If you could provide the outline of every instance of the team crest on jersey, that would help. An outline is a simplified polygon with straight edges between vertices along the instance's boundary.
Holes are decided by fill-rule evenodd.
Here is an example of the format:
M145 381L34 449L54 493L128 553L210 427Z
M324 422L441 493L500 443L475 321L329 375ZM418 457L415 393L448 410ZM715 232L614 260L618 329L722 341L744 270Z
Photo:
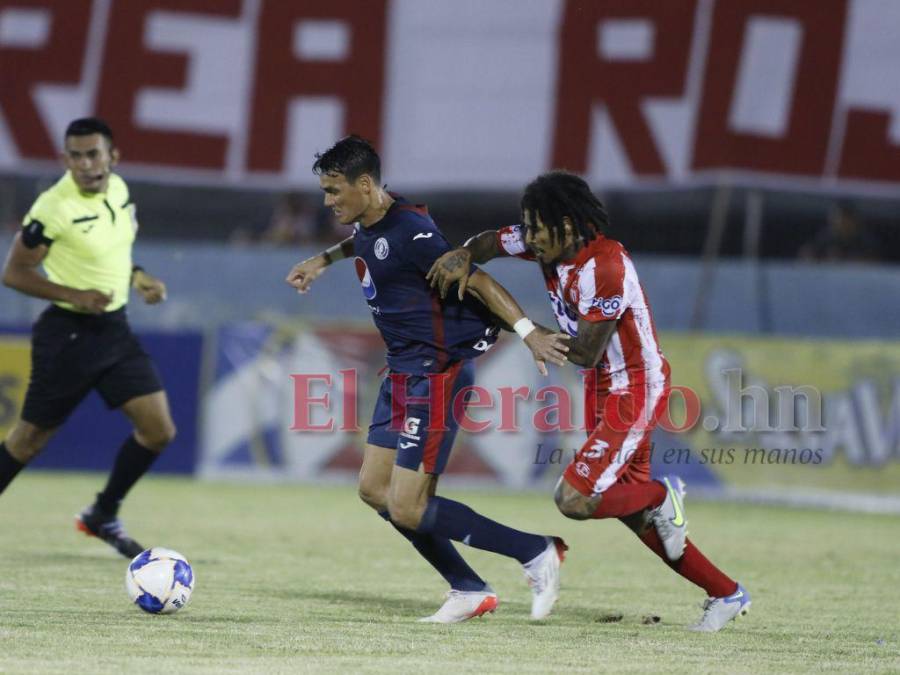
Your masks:
M583 453L583 457L587 459L601 459L609 447L609 443L601 439L598 439L591 445L591 449Z
M372 277L364 260L359 257L355 257L355 265L358 276L360 280L365 298L370 301L376 297L377 291Z
M386 259L389 253L389 245L387 239L382 237L377 239L374 245L374 253L377 259L382 260Z
M600 310L603 315L607 317L612 317L616 315L621 307L622 301L622 295L615 295L608 298L599 297L594 299L591 304L594 307Z

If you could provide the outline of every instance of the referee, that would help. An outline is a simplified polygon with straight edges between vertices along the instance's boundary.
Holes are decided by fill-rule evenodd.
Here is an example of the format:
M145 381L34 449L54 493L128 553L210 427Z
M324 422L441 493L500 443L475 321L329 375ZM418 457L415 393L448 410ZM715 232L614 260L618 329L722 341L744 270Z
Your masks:
M110 409L120 408L133 424L133 431L118 451L108 482L92 504L76 517L77 529L101 539L130 559L144 548L126 534L117 514L122 500L176 434L167 399L156 368L129 328L125 308L131 287L150 305L166 300L166 285L132 263L131 253L138 226L126 183L112 171L119 157L110 127L98 118L82 118L70 123L65 133L64 176L38 198L24 220L23 229L15 237L3 270L3 284L22 293L52 301L33 326L31 376L20 419L0 446L0 494L27 463L38 454L91 389L96 389ZM47 277L37 270L42 263Z

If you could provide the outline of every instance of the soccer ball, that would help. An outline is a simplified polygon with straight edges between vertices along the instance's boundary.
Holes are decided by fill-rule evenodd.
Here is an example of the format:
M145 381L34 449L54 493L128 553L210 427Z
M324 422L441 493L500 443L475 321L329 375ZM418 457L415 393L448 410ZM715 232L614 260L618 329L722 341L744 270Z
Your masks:
M126 572L126 590L132 601L145 612L157 614L170 614L185 606L189 602L194 586L194 574L191 566L181 554L167 548L155 547L144 551L131 561Z

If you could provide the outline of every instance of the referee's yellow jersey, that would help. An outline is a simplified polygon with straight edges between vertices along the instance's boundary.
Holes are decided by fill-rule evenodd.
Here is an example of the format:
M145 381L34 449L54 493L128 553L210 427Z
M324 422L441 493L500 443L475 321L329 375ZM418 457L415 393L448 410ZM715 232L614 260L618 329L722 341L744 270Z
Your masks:
M56 283L81 290L93 289L112 294L112 300L106 308L108 313L124 306L128 300L132 267L131 252L137 229L134 207L130 201L127 185L117 174L110 174L106 193L82 193L68 171L58 182L40 195L24 219L23 227L38 227L35 222L43 226L43 236L52 241L42 264L49 279ZM60 307L77 311L71 304L56 301Z

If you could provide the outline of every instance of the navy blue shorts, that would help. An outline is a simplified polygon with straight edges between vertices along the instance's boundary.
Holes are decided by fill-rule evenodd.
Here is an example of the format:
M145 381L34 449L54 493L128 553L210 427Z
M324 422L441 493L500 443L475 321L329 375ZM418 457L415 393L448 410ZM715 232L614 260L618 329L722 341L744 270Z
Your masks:
M446 467L459 426L459 420L468 399L474 379L474 363L470 360L454 362L444 372L427 375L411 375L391 372L382 383L373 414L367 440L370 445L397 449L396 465L416 471L423 465L426 473L441 474Z

